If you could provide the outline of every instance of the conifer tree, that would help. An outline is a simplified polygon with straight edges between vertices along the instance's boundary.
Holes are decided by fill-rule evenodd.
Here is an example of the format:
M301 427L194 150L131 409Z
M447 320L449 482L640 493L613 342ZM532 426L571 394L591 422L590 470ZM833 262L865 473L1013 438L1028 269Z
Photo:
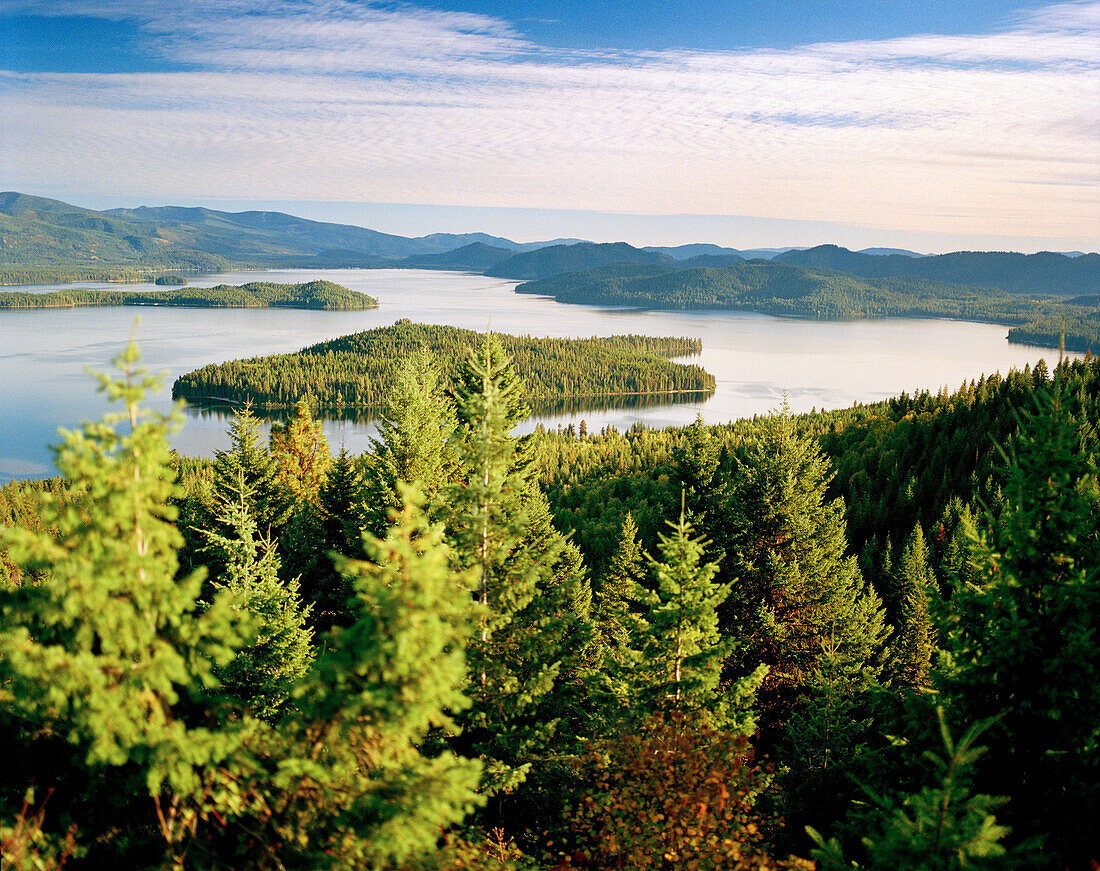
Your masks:
M646 565L643 552L637 540L637 527L631 513L627 512L622 522L618 543L594 593L594 622L600 645L609 652L620 651L629 645L632 606L638 602L642 592L641 583L646 575Z
M916 688L927 687L935 638L935 632L929 614L929 598L937 594L922 528L917 524L906 543L894 573L894 597L896 604L896 629L892 639L890 670L895 681L902 686Z
M258 527L264 533L277 535L288 516L288 502L279 483L277 466L259 436L260 421L252 412L250 403L246 403L235 415L230 425L229 434L232 444L230 451L216 451L213 467L214 498L222 504L232 499L242 479L251 491L253 503L249 506Z
M276 468L276 476L290 504L290 510L295 511L305 504L316 506L319 501L320 490L332 460L331 452L319 421L314 421L307 400L299 400L295 407L294 416L284 424L273 423L270 432L270 453Z
M398 482L414 484L424 496L430 513L438 516L440 498L455 475L457 460L453 435L457 424L452 400L444 395L439 368L429 351L417 351L407 357L400 366L384 406L379 424L379 438L373 440L374 452L367 483L371 530L378 535L388 522L388 514L398 505Z
M1095 459L1084 443L1090 433L1078 427L1068 412L1059 378L1051 391L1035 390L1035 411L1021 414L1019 434L1005 452L1008 465L1005 509L978 540L972 553L981 569L980 582L955 591L950 603L956 616L948 644L955 666L945 669L944 682L957 716L979 719L1006 712L989 734L988 783L1012 798L1011 821L1018 835L1046 833L1045 850L1050 867L1080 867L1096 855L1093 834L1100 825L1100 734L1094 713L1100 705L1100 541L1100 486Z
M363 558L363 537L368 528L367 493L357 461L343 448L334 460L320 494L321 543L319 549L324 556L316 570L304 578L303 598L312 604L314 626L324 631L335 625L349 625L354 619L351 607L353 592L349 580L336 570L331 558L333 553L352 558Z
M527 481L528 467L518 460L516 440L509 434L521 385L498 343L487 336L484 346L466 362L456 388L458 415L463 424L460 435L461 480L450 489L449 534L453 543L456 568L471 577L477 617L475 630L467 648L471 710L464 716L465 733L458 741L468 754L487 759L483 789L489 794L514 787L524 780L533 760L544 750L554 732L555 722L530 716L553 688L561 667L563 636L571 619L568 594L555 584L554 566L564 544L560 536L532 536L531 491Z
M648 559L654 576L654 590L647 595L648 612L635 625L635 643L640 654L633 679L642 711L677 710L701 715L726 728L731 718L747 735L755 730L754 719L747 711L767 670L763 665L725 694L718 694L723 665L733 645L719 633L717 609L729 594L729 586L714 584L717 563L701 563L705 543L692 535L692 530L682 511L678 523L670 523L671 534L659 536L661 559Z
M49 571L50 582L0 593L0 728L5 734L5 775L0 786L0 825L6 825L31 782L50 795L41 824L47 832L70 832L88 861L118 867L127 863L119 854L126 848L162 853L169 865L202 817L220 806L208 777L214 762L233 752L235 740L230 730L212 730L183 716L188 707L216 685L215 669L229 660L239 639L226 598L220 595L203 611L198 606L201 572L177 580L176 551L182 540L173 525L174 473L170 467L167 434L176 421L143 412L139 402L156 381L138 368L138 353L133 343L115 360L122 377L99 376L102 390L126 410L67 433L55 454L58 471L69 481L70 499L47 498L39 505L45 531L0 527L0 542L16 565Z
M441 833L482 803L475 791L481 774L480 761L462 759L445 750L429 754L422 751L431 730L453 730L452 715L462 713L469 704L461 689L465 679L464 642L468 633L469 595L449 570L449 556L440 528L427 523L416 493L409 492L385 540L366 538L367 560L338 559L338 568L352 580L359 602L355 624L326 634L314 667L296 691L293 711L255 748L278 763L259 766L250 785L259 799L244 822L241 862L231 867L280 868L290 867L388 869L413 866L433 854Z
M218 552L226 571L212 584L216 590L224 590L230 595L233 609L242 615L242 624L249 627L247 641L237 652L233 660L217 671L223 688L256 716L269 719L275 717L288 698L292 687L307 673L313 659L312 632L306 625L310 609L302 607L296 579L284 585L279 579L280 561L273 541L260 537L248 507L251 494L242 477L236 501L225 505L218 519L219 524L234 531L232 538L212 530L206 532L208 547Z
M857 672L876 661L883 648L887 634L880 600L863 582L854 558L845 554L847 543L842 500L825 501L826 488L833 476L827 459L811 438L798 436L786 410L769 421L763 436L739 467L732 483L728 525L731 533L726 549L730 576L736 579L724 611L727 632L740 644L732 660L736 673L746 674L762 664L770 668L761 693L762 705L778 715L788 709L818 672L826 641L841 665Z

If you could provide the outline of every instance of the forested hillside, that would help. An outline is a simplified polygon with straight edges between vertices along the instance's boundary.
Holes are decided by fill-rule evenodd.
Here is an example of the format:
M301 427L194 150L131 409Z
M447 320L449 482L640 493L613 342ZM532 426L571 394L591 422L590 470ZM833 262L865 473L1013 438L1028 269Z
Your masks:
M1074 257L1045 251L1029 255L1012 252L980 252L964 251L916 258L900 254L874 255L856 252L834 245L823 245L804 250L794 250L776 255L776 261L810 268L830 270L867 278L915 278L1030 295L1069 296L1097 292L1100 288L1100 253Z
M1100 362L1082 361L840 411L794 417L786 412L720 427L511 437L527 392L498 337L480 339L449 378L431 352L411 348L387 388L378 439L363 456L333 455L305 403L264 442L248 408L230 426L231 446L209 462L169 455L165 421L140 412L144 377L132 347L120 359L121 379L103 379L123 405L121 416L70 433L56 455L61 479L0 487L0 738L0 848L6 868L122 868L629 869L1083 869L1096 866L1100 771L1095 710L1100 701L1100 484L1096 463Z
M179 377L173 387L173 397L194 401L251 402L258 407L293 407L299 398L308 394L319 406L335 409L380 407L391 389L402 358L421 347L438 355L447 384L453 380L467 352L483 341L478 333L453 327L416 324L403 320L390 327L379 328L310 346L296 353L210 365ZM714 390L714 377L697 366L672 362L667 358L698 353L702 346L698 339L631 336L584 339L533 338L498 335L499 340L526 385L521 400L554 400L706 392Z
M337 310L355 310L377 307L378 301L370 296L327 281L314 281L295 285L253 282L241 286L219 285L209 288L194 288L148 292L136 292L76 289L46 293L0 292L0 309L33 308L59 308L101 306L164 306L209 308L228 307L243 308L274 307Z
M519 284L516 292L545 295L567 303L631 305L675 309L707 308L757 311L767 314L829 320L887 317L940 317L1014 325L1009 334L1011 341L1058 348L1065 318L1065 348L1084 352L1100 346L1100 305L1094 296L1051 299L1029 298L1003 291L949 284L920 277L863 278L836 272L790 265L783 262L757 260L714 267L681 268L691 264L644 266L620 264ZM909 263L915 258L893 255Z

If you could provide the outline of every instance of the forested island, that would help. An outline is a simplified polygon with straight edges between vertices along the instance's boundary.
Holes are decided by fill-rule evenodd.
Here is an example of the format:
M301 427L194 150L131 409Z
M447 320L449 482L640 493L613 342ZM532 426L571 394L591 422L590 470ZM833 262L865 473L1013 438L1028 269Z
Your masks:
M274 355L209 365L179 377L172 388L173 397L195 402L249 402L259 408L291 408L306 394L318 407L329 409L379 408L393 388L401 360L420 348L438 356L445 383L452 384L467 353L481 344L485 338L473 331L448 326L417 324L404 319L389 327L382 327L316 344L293 354ZM711 393L715 386L714 377L696 365L673 362L667 358L696 354L702 349L700 340L688 338L655 338L631 335L584 339L535 338L499 334L494 337L508 355L525 386L520 401L575 400L634 396Z
M212 461L181 458L168 450L169 421L142 413L137 350L129 348L110 387L128 424L91 423L67 435L56 456L60 478L0 487L0 733L6 749L0 786L0 848L10 868L366 868L399 871L558 871L569 868L921 871L978 868L1086 869L1095 864L1100 781L1095 712L1100 702L1099 361L1036 368L848 410L655 431L511 435L528 393L500 337L481 337L456 365L416 346L387 383L379 433L370 452L333 455L305 402L264 441L248 407L230 425L230 446Z
M1100 347L1100 298L1094 295L1065 298L1037 298L995 289L950 284L921 277L866 278L825 270L817 270L775 261L754 260L724 266L688 268L619 264L522 283L515 292L549 296L561 302L596 305L629 305L668 309L726 309L826 320L896 317L939 317L1010 325L1009 341L1058 348L1065 318L1065 348L1083 353Z
M377 307L378 301L373 297L325 280L317 280L298 284L280 284L265 282L252 282L238 286L222 284L209 288L194 288L146 292L78 289L42 293L0 292L0 309L57 308L104 306L156 306L214 308L255 308L272 307L335 310L357 310ZM178 283L187 284L181 277Z

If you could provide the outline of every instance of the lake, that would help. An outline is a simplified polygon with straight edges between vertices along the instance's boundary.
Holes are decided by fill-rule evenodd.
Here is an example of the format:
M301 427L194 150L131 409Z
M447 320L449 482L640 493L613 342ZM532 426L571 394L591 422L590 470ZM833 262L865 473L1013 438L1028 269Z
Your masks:
M323 277L380 299L379 309L339 312L269 309L89 308L0 311L0 482L53 473L50 445L58 442L57 429L100 418L107 408L86 368L104 371L133 334L147 366L165 374L165 390L147 404L165 412L171 407L170 388L176 376L208 363L266 354L292 352L310 344L405 319L532 336L583 337L626 333L701 337L704 351L692 359L717 377L717 389L711 397L685 403L587 411L530 418L521 428L531 430L539 421L551 429L584 419L592 432L610 424L622 430L639 421L654 427L690 424L699 413L710 424L774 411L787 393L792 410L831 409L880 400L907 390L958 388L964 381L1057 357L1057 351L1008 344L1007 327L945 320L893 319L850 322L806 321L746 313L707 311L679 312L569 305L547 298L514 294L515 282L447 271L353 270L284 270L207 275L190 280L193 286L269 281L295 283ZM208 456L229 445L226 416L222 411L188 408L184 428L172 441L183 454ZM325 421L325 433L334 450L343 445L356 454L368 448L373 426L346 421ZM103 286L132 290L154 290L153 285L76 285L68 287Z

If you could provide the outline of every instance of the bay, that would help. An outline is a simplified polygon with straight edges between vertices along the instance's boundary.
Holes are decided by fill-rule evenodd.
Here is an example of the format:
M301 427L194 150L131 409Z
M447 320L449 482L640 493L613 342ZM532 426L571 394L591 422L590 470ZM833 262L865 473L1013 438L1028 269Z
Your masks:
M552 299L514 293L515 282L456 272L348 269L224 273L191 278L193 287L266 281L293 283L324 278L377 297L380 308L352 313L274 309L93 308L0 310L0 481L52 474L50 445L58 442L57 429L100 418L108 406L86 369L104 371L133 335L147 367L164 375L164 392L149 398L149 407L168 412L170 385L181 374L208 363L297 350L310 344L406 319L531 336L584 337L627 333L701 337L704 351L692 359L717 377L717 388L712 397L681 403L578 411L532 417L520 427L528 431L540 423L551 429L585 420L591 432L610 425L624 431L637 421L653 427L690 424L700 413L709 424L775 411L787 395L791 410L831 409L884 399L904 391L954 389L967 380L1056 357L1057 352L1007 343L1007 327L958 321L920 319L826 322L778 318L750 313L710 311L679 312L560 304ZM226 413L216 410L186 408L184 426L172 442L184 455L209 456L228 445ZM374 426L350 421L325 421L325 433L334 450L343 445L353 452L367 450ZM163 290L150 284L108 285L125 290Z

